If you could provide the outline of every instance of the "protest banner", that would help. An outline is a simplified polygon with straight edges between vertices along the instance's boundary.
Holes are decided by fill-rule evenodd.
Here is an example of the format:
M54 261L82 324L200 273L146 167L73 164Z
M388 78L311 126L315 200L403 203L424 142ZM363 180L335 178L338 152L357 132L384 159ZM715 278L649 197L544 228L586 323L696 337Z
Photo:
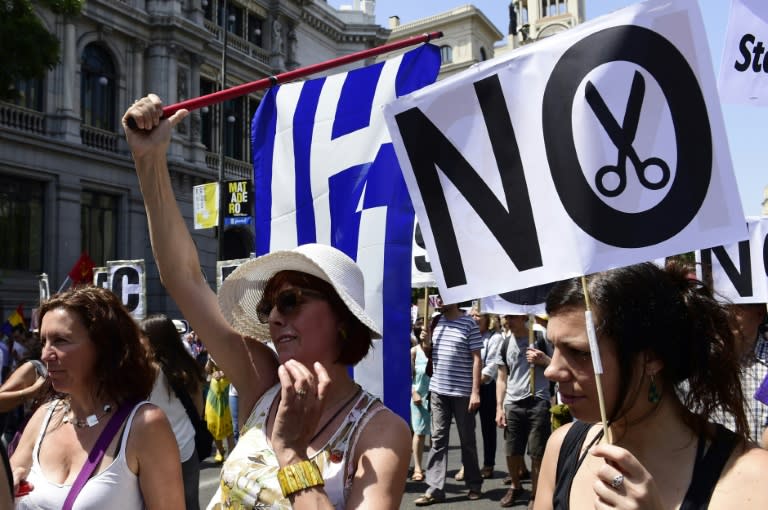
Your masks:
M633 5L479 65L385 106L385 115L414 206L441 295L445 301L459 302L550 282L738 240L745 235L742 210L733 173L703 24L696 0L654 1Z
M554 284L547 284L513 291L481 298L480 303L480 310L484 313L493 313L503 315L507 314L518 315L541 314L545 313L546 297L550 290Z
M142 258L135 260L124 260L106 261L106 267L93 267L93 285L108 289L115 293L134 318L140 320L145 318L147 311L145 262Z
M768 3L764 0L732 0L731 5L718 81L721 101L725 103L737 103L764 106L768 105L768 71L766 57L766 45L768 45Z
M193 207L194 229L204 229L216 227L218 224L219 202L219 190L218 183L214 182L193 186Z
M222 184L225 186L225 198L226 202L225 207L224 226L242 225L248 225L252 223L252 210L253 206L252 197L252 182L249 180L236 180L234 181L227 181Z
M733 244L705 249L696 252L697 268L697 277L703 281L710 282L719 298L727 302L737 304L768 303L768 217L747 217L748 238Z
M428 255L419 224L415 222L414 235L412 252L411 285L412 288L423 288L436 287L437 285L433 274Z
M355 380L372 393L382 397L386 405L402 416L409 416L410 381L409 346L410 326L410 275L414 214L381 111L382 105L434 81L440 66L439 49L431 45L424 45L400 56L363 68L322 78L273 87L264 97L254 118L253 127L256 254L260 255L309 243L319 243L334 246L356 260L364 275L366 311L383 329L383 340L375 340L370 354L353 369Z
M145 264L142 258L137 260L125 260L107 261L108 283L108 288L117 295L133 317L138 320L146 318L147 303L146 298Z
M223 282L234 270L249 259L247 258L243 258L241 259L236 259L217 261L216 266L217 266L216 273L216 283L217 295L220 290Z

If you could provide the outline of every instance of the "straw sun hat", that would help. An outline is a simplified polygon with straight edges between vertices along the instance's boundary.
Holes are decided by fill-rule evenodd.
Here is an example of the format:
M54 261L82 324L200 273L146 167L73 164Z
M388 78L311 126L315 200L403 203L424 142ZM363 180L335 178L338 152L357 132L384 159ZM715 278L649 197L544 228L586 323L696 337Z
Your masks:
M379 327L365 312L364 281L362 272L355 262L344 253L330 246L317 244L306 244L290 250L277 251L243 263L224 280L218 295L219 305L227 321L240 333L264 340L269 338L269 327L258 320L256 310L267 282L272 276L281 271L290 270L306 273L317 277L331 285L353 315L370 330L372 338L381 338Z

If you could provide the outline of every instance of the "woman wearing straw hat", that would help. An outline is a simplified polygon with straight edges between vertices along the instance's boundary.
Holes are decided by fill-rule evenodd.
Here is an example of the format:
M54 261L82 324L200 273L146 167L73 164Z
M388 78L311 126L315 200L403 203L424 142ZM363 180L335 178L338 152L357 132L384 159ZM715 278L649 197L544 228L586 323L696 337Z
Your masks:
M662 269L649 262L589 276L585 292L578 278L557 284L547 297L548 337L556 349L545 375L559 384L559 393L578 422L562 426L553 433L547 445L539 479L534 509L600 508L686 509L713 508L768 508L768 488L764 482L768 464L768 453L749 442L733 334L727 311L700 282L689 279L690 269L673 263ZM591 304L602 366L602 387L606 389L603 400L598 397L597 383L587 334L585 314L586 302ZM715 410L722 410L735 416L736 433L710 422ZM601 406L607 418L609 442L602 441L603 427L592 424L601 421Z
M276 252L244 263L227 278L217 298L202 276L197 251L176 203L167 167L166 154L172 129L188 113L183 110L161 121L161 101L152 94L131 106L122 120L134 159L147 213L153 249L163 284L223 370L238 389L241 409L247 416L237 445L223 466L219 490L208 508L378 508L398 508L404 489L410 451L409 430L405 422L354 383L347 368L365 357L373 338L381 337L377 326L364 310L363 274L348 256L329 246L305 245L293 250ZM135 131L127 127L127 118L132 117L139 129ZM258 340L271 339L277 353Z

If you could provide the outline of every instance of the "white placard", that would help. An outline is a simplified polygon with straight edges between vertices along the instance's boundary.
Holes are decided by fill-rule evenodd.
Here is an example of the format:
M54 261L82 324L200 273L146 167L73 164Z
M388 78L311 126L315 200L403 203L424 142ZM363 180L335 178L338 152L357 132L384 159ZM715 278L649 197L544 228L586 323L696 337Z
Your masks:
M234 259L221 261L217 261L216 282L217 293L220 291L223 281L236 269L245 262L249 260L248 258L244 258L240 259Z
M768 105L768 74L766 67L766 51L768 44L768 3L764 0L732 0L718 82L721 100L725 103L739 103L763 106Z
M385 114L443 300L455 303L739 240L745 234L742 209L733 172L702 19L696 0L654 0L631 6L487 62L404 97L385 107Z
M696 252L698 278L708 282L711 281L714 289L719 298L730 303L746 304L768 302L768 217L747 217L749 237L740 242L725 246L720 246Z
M137 260L127 260L107 261L107 271L108 275L107 288L111 289L121 300L133 317L138 320L146 318L146 295L145 264L143 259Z
M428 255L419 224L416 222L414 230L414 239L412 253L411 287L415 288L436 287L437 285L429 260L429 255Z

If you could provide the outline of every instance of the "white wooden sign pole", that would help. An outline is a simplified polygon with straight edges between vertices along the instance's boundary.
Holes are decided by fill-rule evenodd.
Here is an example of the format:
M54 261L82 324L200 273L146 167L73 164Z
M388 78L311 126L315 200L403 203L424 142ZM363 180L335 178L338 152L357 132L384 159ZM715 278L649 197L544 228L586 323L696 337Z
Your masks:
M593 366L594 371L602 425L605 439L609 444L613 444L611 432L608 426L604 395L602 385L601 376L603 371L593 318L587 285L586 276L581 277L586 309L585 314L586 326Z

